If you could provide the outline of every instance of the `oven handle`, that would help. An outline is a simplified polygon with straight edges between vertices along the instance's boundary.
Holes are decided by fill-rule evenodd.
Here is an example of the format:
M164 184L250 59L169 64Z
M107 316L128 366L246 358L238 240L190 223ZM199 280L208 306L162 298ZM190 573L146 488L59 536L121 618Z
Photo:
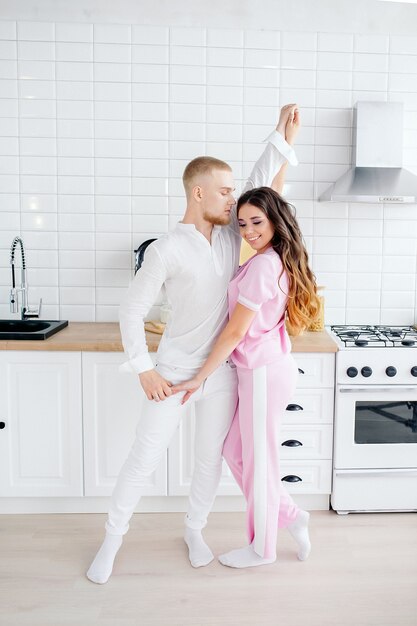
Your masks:
M405 474L411 476L417 475L417 470L412 468L402 468L398 469L396 468L387 470L383 469L365 469L343 470L339 470L335 469L333 474L341 476L354 475L360 476L363 475L373 475L390 476L394 474L398 474L400 475Z
M415 394L417 390L417 387L392 386L385 386L377 387L373 386L353 387L338 387L338 391L341 393L365 393L383 392L383 393L395 391L404 392L411 392Z

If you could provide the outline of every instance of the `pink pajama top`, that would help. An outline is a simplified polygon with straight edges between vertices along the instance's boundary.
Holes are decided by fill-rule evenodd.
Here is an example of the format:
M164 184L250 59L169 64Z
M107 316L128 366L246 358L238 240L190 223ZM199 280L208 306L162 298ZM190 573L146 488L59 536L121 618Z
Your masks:
M237 302L250 309L257 312L245 336L232 353L231 357L236 366L249 369L254 369L280 359L282 355L291 352L291 343L285 327L285 314L288 298L288 278L285 270L280 278L282 270L282 262L275 250L271 247L261 254L257 254L241 266L230 283L228 288L229 316L231 316Z

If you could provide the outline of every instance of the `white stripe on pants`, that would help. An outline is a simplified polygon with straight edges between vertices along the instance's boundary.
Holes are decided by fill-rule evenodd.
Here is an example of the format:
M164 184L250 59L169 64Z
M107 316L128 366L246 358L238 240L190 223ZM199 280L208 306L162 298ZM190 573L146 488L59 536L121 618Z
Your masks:
M189 504L185 522L190 528L201 529L206 525L208 515L212 507L221 474L223 444L233 418L237 402L237 380L236 369L226 362L215 371L185 405L181 405L182 393L174 395L158 403L145 399L142 413L138 424L135 441L127 459L120 472L111 499L106 529L110 534L123 535L128 531L129 521L140 498L147 478L154 472L171 441L188 405L194 402L196 419L195 424L195 464L189 499ZM156 370L165 378L174 384L191 378L195 372L159 366Z
M254 470L254 500L255 504L254 517L254 547L256 554L264 554L266 539L267 501L267 457L268 453L267 446L267 385L266 366L253 369L253 400L252 404L253 424Z

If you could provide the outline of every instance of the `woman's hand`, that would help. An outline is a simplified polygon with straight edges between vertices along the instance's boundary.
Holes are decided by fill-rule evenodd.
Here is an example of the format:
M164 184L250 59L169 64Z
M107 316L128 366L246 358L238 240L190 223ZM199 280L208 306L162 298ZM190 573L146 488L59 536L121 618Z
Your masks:
M190 398L192 394L196 392L201 385L203 381L196 376L189 380L182 383L176 385L171 388L171 392L174 394L182 391L186 391L186 392L181 402L183 404Z

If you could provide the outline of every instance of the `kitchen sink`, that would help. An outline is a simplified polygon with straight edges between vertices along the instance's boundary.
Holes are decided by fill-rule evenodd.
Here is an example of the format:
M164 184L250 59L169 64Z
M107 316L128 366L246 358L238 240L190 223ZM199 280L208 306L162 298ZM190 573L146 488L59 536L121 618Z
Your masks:
M68 326L68 321L64 320L60 321L40 320L12 320L4 319L0 321L0 340L44 340Z

